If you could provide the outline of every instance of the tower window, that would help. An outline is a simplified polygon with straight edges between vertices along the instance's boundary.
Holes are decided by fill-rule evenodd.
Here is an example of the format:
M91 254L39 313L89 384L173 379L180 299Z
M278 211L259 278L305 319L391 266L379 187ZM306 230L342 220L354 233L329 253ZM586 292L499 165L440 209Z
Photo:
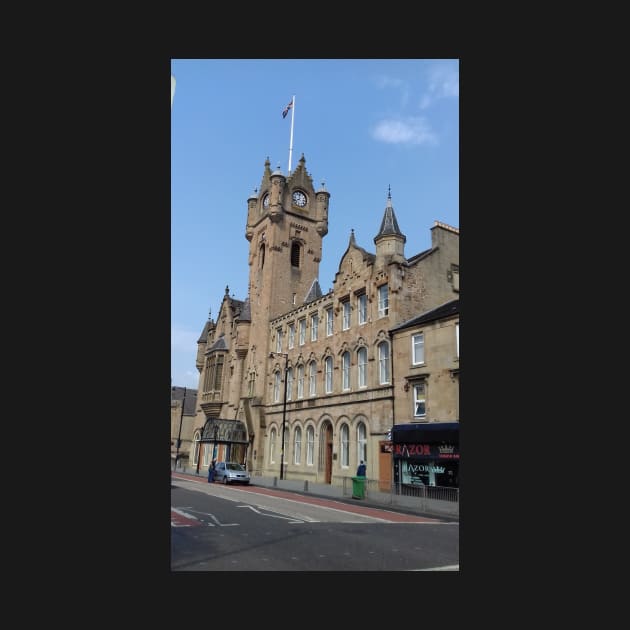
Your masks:
M293 241L291 249L291 265L294 267L299 268L300 264L301 248L299 242Z

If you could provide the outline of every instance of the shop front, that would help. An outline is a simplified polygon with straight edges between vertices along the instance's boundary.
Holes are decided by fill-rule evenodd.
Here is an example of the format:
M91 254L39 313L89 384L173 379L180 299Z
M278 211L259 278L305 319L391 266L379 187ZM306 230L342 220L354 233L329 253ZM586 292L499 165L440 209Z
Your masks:
M392 451L394 466L394 481L397 487L415 487L419 486L440 487L459 487L459 423L444 423L426 424L413 423L393 426L392 433Z

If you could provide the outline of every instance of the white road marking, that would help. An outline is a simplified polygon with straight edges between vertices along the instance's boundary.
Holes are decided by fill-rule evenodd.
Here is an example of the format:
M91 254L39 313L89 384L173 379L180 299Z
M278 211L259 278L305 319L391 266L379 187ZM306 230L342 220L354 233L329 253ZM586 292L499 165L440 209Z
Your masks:
M289 523L304 523L304 520L299 520L289 517L279 515L275 514L266 514L257 510L254 506L248 505L239 505L238 507L244 508L248 508L260 515L266 516L274 518L280 518L289 521ZM267 509L269 508L264 508Z

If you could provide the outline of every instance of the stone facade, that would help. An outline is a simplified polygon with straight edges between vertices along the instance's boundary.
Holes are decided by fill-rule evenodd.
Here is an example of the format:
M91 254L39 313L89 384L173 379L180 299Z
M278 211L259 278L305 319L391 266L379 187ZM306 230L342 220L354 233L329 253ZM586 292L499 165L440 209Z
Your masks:
M240 420L247 428L249 444L194 444L202 449L202 465L210 459L206 450L219 459L246 461L249 470L276 477L284 445L285 477L335 484L355 474L360 458L366 461L368 478L390 478L380 449L397 417L396 397L408 398L407 392L393 378L408 368L408 357L399 343L392 354L391 328L458 297L459 285L459 229L436 222L432 229L431 248L406 259L404 249L406 238L399 229L389 194L381 225L374 239L375 254L359 246L352 232L329 293L322 294L318 280L323 238L328 230L328 206L330 195L323 185L316 191L302 156L295 171L287 178L278 170L272 173L267 159L259 192L247 200L246 238L249 242L249 290L246 300L232 298L227 287L216 321L209 317L198 341L197 365L200 375L195 433L197 441L208 418ZM440 404L452 411L450 402L436 403L436 419L442 413Z
M170 421L171 449L171 461L174 466L176 456L178 453L180 461L178 467L187 465L189 461L195 424L197 390L174 386L171 389L171 416ZM179 453L177 451L177 440L181 439Z

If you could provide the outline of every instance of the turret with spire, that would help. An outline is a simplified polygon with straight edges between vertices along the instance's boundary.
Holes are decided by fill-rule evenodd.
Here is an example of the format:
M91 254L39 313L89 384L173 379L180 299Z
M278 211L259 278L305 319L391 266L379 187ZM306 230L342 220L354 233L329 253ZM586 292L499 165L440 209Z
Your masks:
M377 264L401 263L405 263L406 259L404 253L404 245L406 241L406 236L400 231L392 204L391 193L391 187L388 187L388 193L386 206L381 224L380 229L377 235L374 239L376 246L376 258Z

